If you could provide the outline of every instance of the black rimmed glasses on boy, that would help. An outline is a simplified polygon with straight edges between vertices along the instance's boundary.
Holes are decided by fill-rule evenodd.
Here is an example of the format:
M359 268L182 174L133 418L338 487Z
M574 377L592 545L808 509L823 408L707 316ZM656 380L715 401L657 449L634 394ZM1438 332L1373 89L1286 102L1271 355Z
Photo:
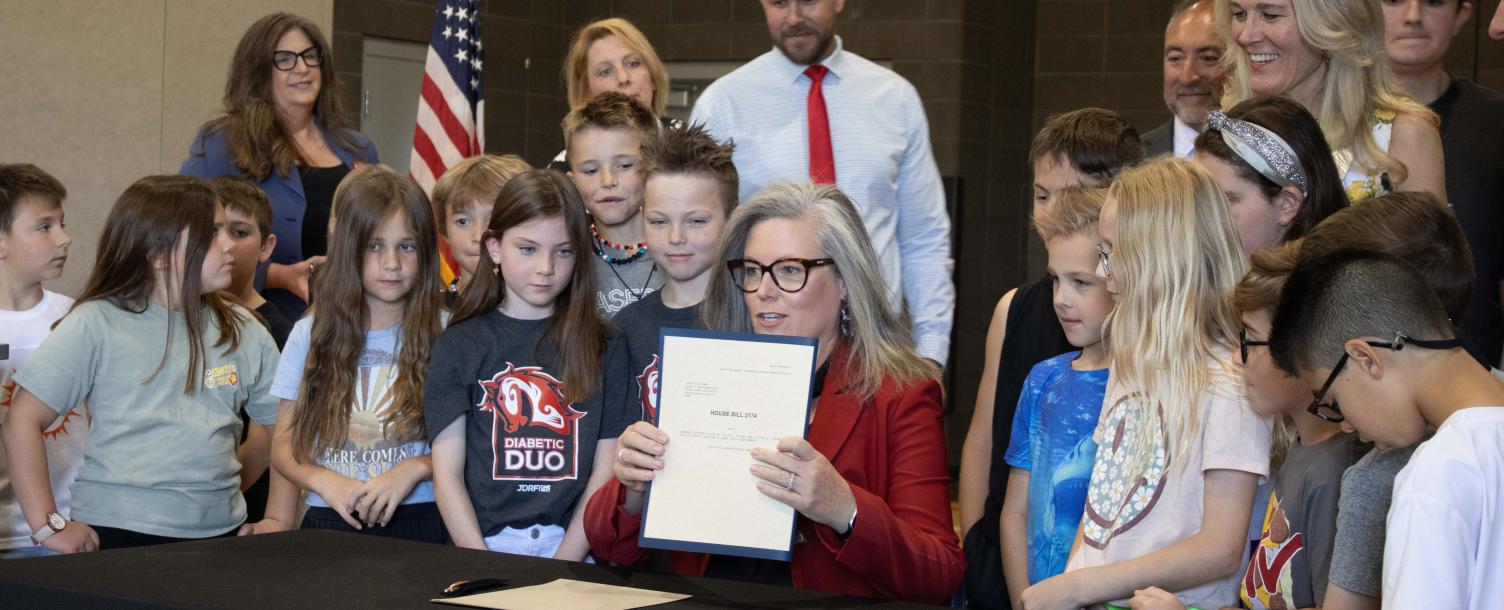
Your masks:
M299 52L280 50L273 53L273 66L280 71L290 71L295 68L299 57L303 60L306 66L312 68L320 66L322 61L322 50L315 45Z
M1249 361L1249 347L1269 346L1269 341L1253 340L1247 339L1247 330L1242 328L1239 332L1239 344L1243 364L1247 365Z
M1344 352L1319 391L1314 393L1314 400L1307 408L1308 412L1328 422L1337 423L1345 419L1340 410L1336 401L1324 402L1326 395L1349 359L1349 354ZM1393 341L1385 342L1365 340L1364 342L1373 347L1397 351L1401 350L1408 344L1420 348L1438 350L1455 348L1463 345L1461 339L1429 340L1412 339L1401 332L1395 332Z
M798 292L804 288L808 280L810 270L817 267L835 264L835 260L830 258L811 259L797 258L781 258L766 266L752 259L730 259L726 264L734 284L743 292L754 293L760 288L764 276L771 277L776 287L788 293Z

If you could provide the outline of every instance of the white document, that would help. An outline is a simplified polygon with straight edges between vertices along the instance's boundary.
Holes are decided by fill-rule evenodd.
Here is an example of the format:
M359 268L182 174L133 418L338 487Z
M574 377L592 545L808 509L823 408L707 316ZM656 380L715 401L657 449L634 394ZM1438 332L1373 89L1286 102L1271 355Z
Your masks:
M546 584L484 593L454 598L440 598L430 600L437 603L503 610L511 609L564 608L599 610L627 610L677 601L691 597L690 595L669 593L564 579L559 579Z
M805 436L816 347L813 339L729 334L673 329L663 330L658 427L670 437L661 471L656 474L649 490L640 543L644 547L789 560L796 511L758 492L751 471L753 447L775 448L781 438Z

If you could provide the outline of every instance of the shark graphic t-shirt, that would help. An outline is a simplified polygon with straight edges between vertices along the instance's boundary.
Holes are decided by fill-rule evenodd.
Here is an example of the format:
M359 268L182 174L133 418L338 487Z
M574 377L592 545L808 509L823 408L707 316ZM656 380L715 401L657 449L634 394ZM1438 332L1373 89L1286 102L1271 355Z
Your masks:
M394 386L399 371L398 358L401 343L400 326L366 333L364 349L358 359L348 428L344 443L315 457L314 463L348 478L366 481L386 473L404 460L429 454L431 449L425 439L393 439L386 423L388 416L399 406L394 403ZM285 400L298 400L310 343L313 317L306 317L295 324L282 353L272 388L272 395ZM435 502L432 481L423 479L403 499L402 504ZM309 506L328 507L327 502L310 490L308 497Z
M521 528L534 525L566 525L579 504L591 473L597 440L616 438L631 423L638 420L639 411L627 386L628 374L619 340L613 339L602 358L601 389L582 402L568 402L563 372L558 366L556 349L547 341L539 341L551 320L518 320L494 310L447 328L432 351L424 402L426 423L430 441L458 418L464 418L466 450L465 481L483 536L492 536L506 527Z

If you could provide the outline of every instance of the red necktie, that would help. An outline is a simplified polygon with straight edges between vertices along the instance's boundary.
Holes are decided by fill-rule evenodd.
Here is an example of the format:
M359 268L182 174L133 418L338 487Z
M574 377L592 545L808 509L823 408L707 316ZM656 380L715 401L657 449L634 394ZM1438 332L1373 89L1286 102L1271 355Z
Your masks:
M810 176L814 183L834 184L836 180L835 169L827 110L821 87L822 81L828 70L825 66L816 64L808 67L804 73L812 80L807 99L807 104Z

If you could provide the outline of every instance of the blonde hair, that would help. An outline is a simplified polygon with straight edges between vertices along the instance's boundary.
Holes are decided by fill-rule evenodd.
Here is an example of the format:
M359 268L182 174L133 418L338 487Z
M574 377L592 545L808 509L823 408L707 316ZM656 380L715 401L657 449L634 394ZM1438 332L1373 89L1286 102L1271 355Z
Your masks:
M494 202L502 187L515 176L533 168L517 154L499 155L486 154L467 158L447 170L436 182L432 191L432 199L436 220L441 233L450 213L462 210L478 201ZM489 219L474 219L481 224L486 224Z
M1386 172L1397 182L1403 182L1409 172L1404 164L1382 149L1372 134L1372 122L1382 115L1409 115L1437 127L1439 120L1435 113L1409 96L1391 70L1386 53L1382 8L1376 0L1290 0L1296 24L1303 42L1327 61L1322 100L1315 114L1333 152L1352 151L1354 165L1371 174ZM1222 60L1230 75L1221 107L1228 108L1255 95L1250 86L1246 55L1238 44L1230 44ZM1216 23L1219 34L1232 41L1232 0L1217 0Z
M1214 178L1194 162L1162 156L1126 170L1111 185L1107 199L1117 201L1116 237L1110 268L1120 292L1116 306L1104 322L1104 342L1111 357L1113 376L1129 395L1137 393L1159 405L1173 464L1203 424L1198 421L1199 407L1208 392L1241 392L1240 367L1228 357L1237 346L1238 320L1228 297L1246 268L1246 260L1227 200ZM1154 426L1138 426L1139 447L1154 447L1159 430ZM1153 455L1135 456L1140 473L1147 470Z
M575 37L564 63L564 77L568 102L571 109L582 108L592 97L588 81L588 50L596 41L613 35L634 51L639 54L647 67L654 89L650 111L656 116L665 116L670 84L666 69L653 47L640 30L629 21L619 18L610 18L593 22L581 28Z
M736 209L728 223L727 231L716 260L723 261L743 258L751 228L767 220L786 219L813 224L817 229L817 240L823 255L836 260L832 269L845 282L850 333L844 340L850 346L846 364L852 371L853 389L866 400L887 382L901 386L938 378L938 371L918 356L909 327L890 305L879 263L859 214L850 199L834 186L808 183L779 183L769 186ZM731 282L727 273L713 273L701 311L707 329L752 333L752 323L741 289Z
M1042 240L1047 241L1058 238L1072 236L1083 233L1095 233L1107 190L1106 186L1072 186L1058 191L1050 204L1034 215L1033 223Z

